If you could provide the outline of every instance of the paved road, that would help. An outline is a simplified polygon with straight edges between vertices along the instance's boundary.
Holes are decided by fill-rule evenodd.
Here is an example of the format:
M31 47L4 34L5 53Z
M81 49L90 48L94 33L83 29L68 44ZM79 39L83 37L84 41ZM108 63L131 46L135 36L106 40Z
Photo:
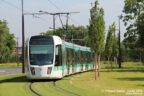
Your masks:
M12 74L21 73L23 71L21 69L23 68L0 68L0 76L3 75L7 75Z

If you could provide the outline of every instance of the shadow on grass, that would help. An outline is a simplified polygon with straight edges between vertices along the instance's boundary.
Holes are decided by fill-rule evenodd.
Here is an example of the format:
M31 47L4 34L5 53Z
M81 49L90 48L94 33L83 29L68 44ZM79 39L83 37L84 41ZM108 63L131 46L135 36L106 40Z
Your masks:
M20 76L18 77L14 77L6 79L0 80L0 83L5 83L18 82L28 82L28 78L27 80L26 76Z
M81 74L82 76L83 73L94 72L94 70L87 70L89 71L85 71L72 74L68 75L67 75L63 78L61 79L64 80L71 80L72 78L79 78L84 79L88 77L80 77ZM79 77L77 77L78 75ZM74 76L75 77L73 77L73 76ZM81 79L81 81L82 81L82 80Z
M113 78L116 79L126 81L144 81L144 77L129 77L125 78Z
M144 72L144 67L143 66L141 67L122 67L121 69L115 68L109 70L111 71L108 71L108 68L102 69L101 72Z
M144 70L111 70L110 71L106 70L102 71L104 70L100 71L103 72L144 72Z
M15 77L6 79L0 80L0 83L14 83L27 82L46 82L57 81L61 79L44 79L30 80L25 77L27 76L18 76L20 77Z
M144 85L137 85L135 86L144 87Z

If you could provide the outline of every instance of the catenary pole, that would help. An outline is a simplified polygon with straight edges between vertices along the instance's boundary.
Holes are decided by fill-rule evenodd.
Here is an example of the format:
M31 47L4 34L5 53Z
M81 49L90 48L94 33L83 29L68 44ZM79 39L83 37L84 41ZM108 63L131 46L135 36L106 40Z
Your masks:
M53 25L54 35L55 33L55 14L53 14Z
M25 73L25 37L24 34L25 36L24 31L24 15L23 4L23 0L21 0L22 8L22 73Z
M120 40L121 42L121 37L120 34L121 36L120 24L120 15L119 18L119 68L121 68L121 47Z

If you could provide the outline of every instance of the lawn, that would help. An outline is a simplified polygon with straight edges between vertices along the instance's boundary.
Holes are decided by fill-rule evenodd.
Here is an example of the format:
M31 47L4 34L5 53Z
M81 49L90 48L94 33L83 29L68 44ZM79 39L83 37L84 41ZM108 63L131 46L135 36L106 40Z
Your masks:
M94 73L93 71L87 72L82 73L73 75L68 77L63 78L63 79L56 82L57 86L58 86L70 92L76 93L77 94L81 96L125 96L129 95L134 96L143 96L144 94L144 72L144 66L139 62L133 63L135 62L130 62L126 63L123 63L122 65L122 69L120 69L116 68L117 65L113 67L112 71L108 72L107 66L103 64L102 63L101 75L99 79L95 80L94 79ZM48 93L52 95L50 96L69 96L71 95L66 95L66 93L56 89L56 91L54 93L52 89L55 89L52 84L52 82L36 82L33 87L36 90L44 96L47 96ZM60 93L62 92L62 94Z
M112 71L108 72L107 66L103 65L102 66L100 77L96 80L94 80L94 73L93 71L89 72L81 73L82 74L73 75L69 81L65 80L66 78L63 80L58 82L58 85L65 87L71 90L68 86L70 84L75 87L79 89L84 90L86 90L82 92L88 92L88 94L81 95L84 96L125 96L129 95L134 96L144 96L144 66L140 63L128 62L130 63L123 63L122 69L113 69ZM81 91L77 92L74 90L75 92L80 94L82 93ZM70 82L68 83L65 84L67 85L62 85L66 82ZM64 83L64 80L66 81ZM94 94L96 95L91 95Z
M74 96L76 95L72 95L70 94L65 92L58 89L53 86L53 82L52 81L49 81L45 82L35 82L32 87L32 88L42 96Z
M16 64L18 63L0 63L0 68L4 68L15 67L21 67L22 65L22 63Z
M94 80L94 72L92 71L76 74L68 77L64 77L62 80L58 80L56 83L57 86L66 90L70 92L72 92L81 96L128 96L126 95L133 96L144 96L144 67L141 63L137 62L138 63L130 62L128 63L123 63L122 69L119 69L114 67L112 68L116 68L109 72L108 72L107 65L106 67L103 63L101 67L102 67L100 76L101 77L96 80ZM26 79L25 75L19 74L15 74L17 75L1 76L0 77L0 96L34 96L34 94L29 91L28 86L30 82ZM62 90L58 89L53 86L53 82L49 80L44 80L46 81L41 81L35 82L33 83L32 88L37 92L43 96L75 96L75 95L65 92Z

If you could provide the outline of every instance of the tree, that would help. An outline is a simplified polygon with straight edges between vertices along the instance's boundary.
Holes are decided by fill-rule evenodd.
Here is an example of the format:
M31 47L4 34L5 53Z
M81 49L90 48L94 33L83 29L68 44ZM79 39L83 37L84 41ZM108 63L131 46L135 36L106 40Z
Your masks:
M140 15L144 13L144 0L125 0L125 3L123 11L124 15L123 13L124 17L123 15L123 20L125 24L126 27L127 25L127 32L125 33L125 37L127 37L132 39L131 36L132 38L133 36L133 40L137 39L138 32L137 27L138 29L138 24L135 24L137 23L135 22L140 20L139 16L140 18Z
M125 33L125 37L130 39L129 41L137 41L139 42L135 42L138 43L144 39L140 37L143 36L144 32L143 30L143 26L144 20L143 21L144 15L144 0L125 0L125 5L123 11L124 14L123 19L124 22L127 27L127 32ZM139 43L141 44L137 44L140 45L142 48L144 44L143 43Z
M112 56L114 60L114 63L117 64L117 58L119 53L118 42L116 35L116 27L114 22L112 26L113 30L113 39L112 52Z
M128 43L132 43L131 46L133 43L133 46L139 48L141 50L141 54L143 52L144 54L144 42L143 44L144 36L144 26L143 28L144 24L144 0L125 0L125 5L123 11L124 14L123 19L124 22L127 27L127 32L125 34L125 39L126 37L125 41L126 43L126 39Z
M114 54L115 49L114 51L113 48L114 46L115 48L114 43L113 39L114 40L113 34L115 31L115 23L113 23L110 27L109 25L108 35L107 36L105 48L105 55L106 55L108 59L108 64L110 69L110 58L112 55L112 51Z
M105 48L104 39L105 41L105 25L104 16L104 12L103 8L99 8L98 4L99 6L98 0L96 0L94 5L90 10L90 23L88 33L89 45L91 48L95 53L95 80L96 78L96 72L97 68L96 67L98 63L98 76L100 75L99 70L100 72L100 59L101 55L103 52Z
M137 27L137 31L139 35L138 34L138 39L136 43L137 45L137 47L141 48L140 47L144 49L144 41L143 43L144 39L144 13L139 15L137 20L136 23Z
M12 51L14 48L16 44L15 40L14 39L14 35L9 33L9 29L7 25L7 21L5 20L1 21L3 20L0 20L0 62L8 62L10 59L12 55Z
M70 25L69 24L68 29L66 33L66 36L65 41L72 42L79 45L86 46L88 45L88 41L87 43L88 39L87 41L88 37L87 35L88 33L88 28L83 26L78 26ZM49 30L46 32L42 32L41 35L55 35L60 36L63 40L64 38L65 29L61 28L57 28L59 29L56 29L55 34L53 30Z

